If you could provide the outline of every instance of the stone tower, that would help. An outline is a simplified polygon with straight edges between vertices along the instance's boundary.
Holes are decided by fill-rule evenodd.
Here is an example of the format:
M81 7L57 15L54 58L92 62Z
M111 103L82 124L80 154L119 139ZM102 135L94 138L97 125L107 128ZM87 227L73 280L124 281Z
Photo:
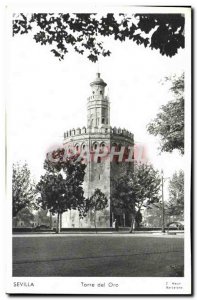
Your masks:
M71 145L80 152L83 157L87 155L87 163L86 172L84 180L84 189L85 197L90 197L98 187L108 198L108 207L103 211L97 213L97 227L111 227L114 217L118 218L120 226L127 226L127 215L122 212L113 212L111 206L113 200L112 197L112 183L113 179L118 177L129 170L133 170L133 161L131 161L132 150L134 145L134 139L133 134L124 129L113 127L110 126L110 103L108 98L105 94L105 88L107 85L100 76L98 72L94 81L90 83L91 93L87 100L87 127L84 127L70 130L64 133L64 147L67 151ZM94 221L91 212L89 214L85 219L80 220L77 211L65 212L62 218L62 227L94 227Z

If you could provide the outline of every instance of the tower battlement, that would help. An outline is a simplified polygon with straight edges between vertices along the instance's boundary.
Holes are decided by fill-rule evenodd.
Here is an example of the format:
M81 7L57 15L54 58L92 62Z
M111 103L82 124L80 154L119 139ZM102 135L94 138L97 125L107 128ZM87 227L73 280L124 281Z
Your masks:
M64 139L76 136L80 136L94 134L106 134L115 135L119 136L128 137L132 139L134 138L134 135L130 132L128 130L115 127L107 127L109 128L104 127L98 128L99 127L94 127L88 128L84 126L85 127L73 129L69 130L64 133Z

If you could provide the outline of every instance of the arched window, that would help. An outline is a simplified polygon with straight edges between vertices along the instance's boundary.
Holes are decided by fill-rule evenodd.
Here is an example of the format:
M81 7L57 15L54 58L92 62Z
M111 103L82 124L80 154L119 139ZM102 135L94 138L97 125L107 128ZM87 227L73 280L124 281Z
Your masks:
M113 142L112 147L115 147L115 152L116 152L120 151L118 149L119 147L120 146L115 143L114 144ZM119 155L118 157L118 155L114 155L113 158L113 162L116 162L118 164Z
M85 150L86 146L86 144L82 144L81 148L84 150Z
M102 118L102 124L105 124L105 118Z
M100 145L100 153L101 153L105 152L103 151L107 149L105 149L106 146L104 142L101 142Z

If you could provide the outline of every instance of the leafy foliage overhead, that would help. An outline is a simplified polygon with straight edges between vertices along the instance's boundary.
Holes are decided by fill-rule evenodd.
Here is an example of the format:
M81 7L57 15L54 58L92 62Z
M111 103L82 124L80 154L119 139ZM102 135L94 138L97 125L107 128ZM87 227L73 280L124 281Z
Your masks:
M142 45L158 50L163 55L171 57L175 55L179 48L184 48L184 30L185 20L183 15L179 14L137 14L133 15L109 13L105 15L101 15L94 13L89 14L67 13L60 13L56 14L52 13L35 13L26 15L22 13L14 16L13 21L13 35L20 34L26 34L32 31L33 37L37 43L44 45L48 44L52 46L51 52L60 60L64 59L64 55L68 52L69 47L73 48L77 53L82 54L86 53L88 59L95 63L99 55L108 56L112 53L104 47L104 37L110 37L122 42L128 40L134 41L137 45Z
M160 137L160 146L161 152L171 152L175 149L179 150L181 154L184 154L184 73L180 77L166 78L166 79L171 81L172 85L170 89L172 93L173 99L165 105L161 106L160 112L158 113L156 117L147 127L148 132L153 135Z

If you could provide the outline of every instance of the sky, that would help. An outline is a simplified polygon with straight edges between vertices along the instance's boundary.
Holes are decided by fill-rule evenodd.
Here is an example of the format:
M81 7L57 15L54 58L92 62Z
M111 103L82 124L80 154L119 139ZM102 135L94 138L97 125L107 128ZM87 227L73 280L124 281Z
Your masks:
M100 58L98 63L93 63L83 56L71 50L61 62L51 53L49 46L42 46L34 41L31 35L13 36L9 49L8 80L7 117L8 121L8 142L13 160L22 162L26 160L30 167L33 176L37 181L43 172L43 164L46 152L53 147L62 143L63 139L63 133L69 129L86 126L86 109L87 97L91 95L90 83L95 78L96 72L100 72L102 77L107 84L106 91L110 98L111 112L111 126L125 128L134 134L135 143L142 143L146 148L150 162L159 170L164 169L164 177L170 177L177 170L185 168L183 159L178 152L160 154L159 147L159 139L147 133L146 126L157 114L161 106L173 98L169 90L169 84L160 84L164 77L176 74L180 75L186 68L187 59L185 50L179 50L177 55L171 58L162 55L157 51L139 46L130 41L122 43L111 39L105 40L105 45L112 53L110 57Z

